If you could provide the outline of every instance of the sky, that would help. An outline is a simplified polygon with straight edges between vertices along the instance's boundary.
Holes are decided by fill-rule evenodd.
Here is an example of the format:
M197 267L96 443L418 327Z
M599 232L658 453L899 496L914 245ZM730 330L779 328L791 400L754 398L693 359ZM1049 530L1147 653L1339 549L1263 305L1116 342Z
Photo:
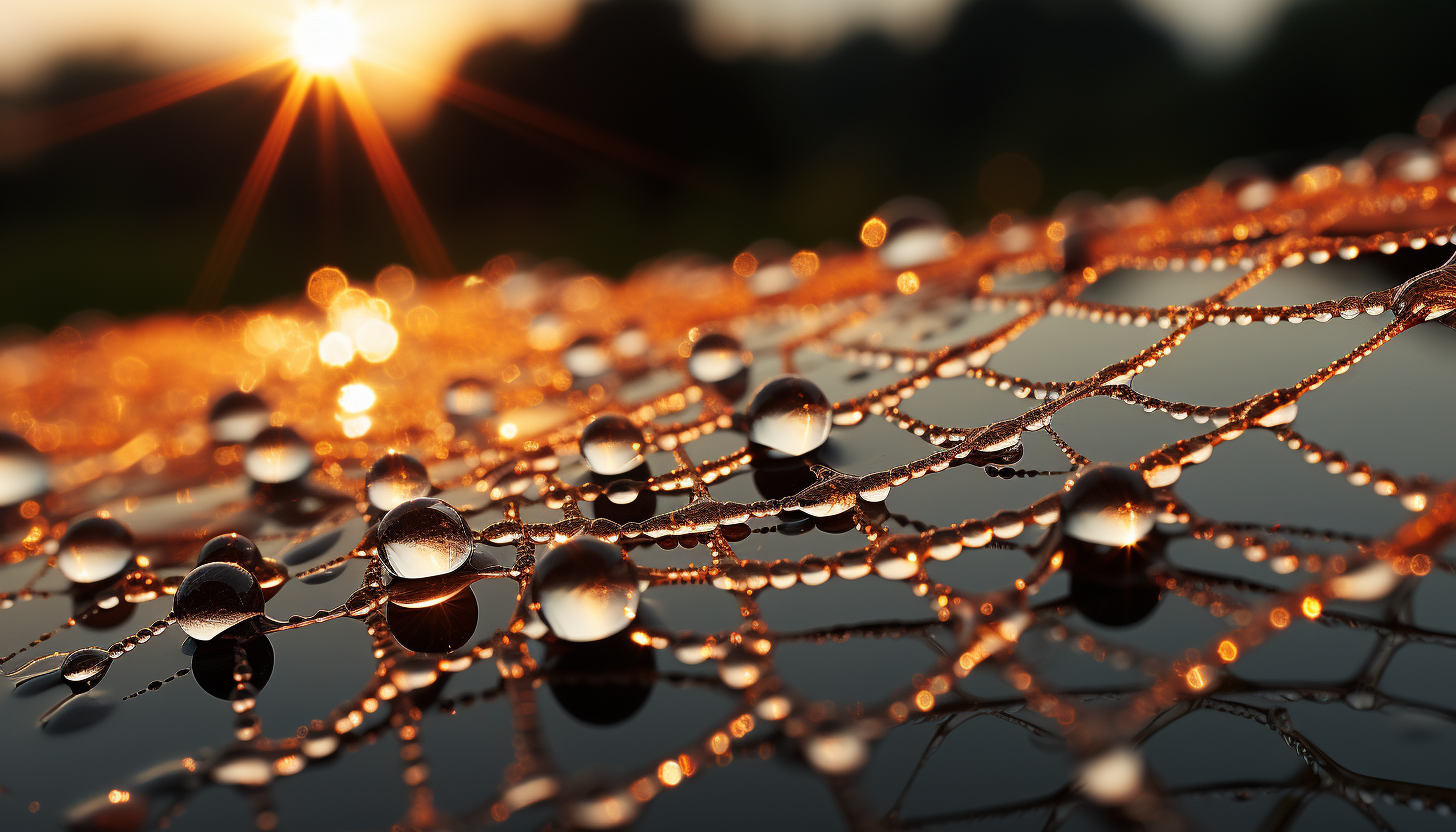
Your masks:
M274 50L286 43L294 20L317 3L295 0L51 0L0 4L0 93L19 93L43 81L56 64L79 55L120 55L163 72L239 55ZM682 0L688 8L700 43L707 53L727 57L757 54L786 58L812 58L859 32L879 32L909 47L932 44L943 24L965 0ZM549 40L568 26L584 0L425 0L340 0L357 18L360 40L371 49L426 76L449 74L468 49L490 39L511 36L533 41ZM1131 6L1166 29L1194 62L1214 69L1231 63L1258 46L1285 9L1294 4L1319 0L1127 0ZM420 123L433 103L409 81L376 71L364 78L385 117L398 128Z

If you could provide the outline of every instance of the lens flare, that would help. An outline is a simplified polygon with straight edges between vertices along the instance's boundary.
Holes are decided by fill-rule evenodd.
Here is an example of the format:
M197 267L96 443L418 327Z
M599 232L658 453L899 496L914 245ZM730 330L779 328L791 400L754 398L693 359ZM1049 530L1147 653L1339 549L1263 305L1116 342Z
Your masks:
M318 73L328 73L343 67L352 55L357 45L357 28L351 16L341 9L324 7L312 10L300 18L293 31L293 53L296 61L304 69Z

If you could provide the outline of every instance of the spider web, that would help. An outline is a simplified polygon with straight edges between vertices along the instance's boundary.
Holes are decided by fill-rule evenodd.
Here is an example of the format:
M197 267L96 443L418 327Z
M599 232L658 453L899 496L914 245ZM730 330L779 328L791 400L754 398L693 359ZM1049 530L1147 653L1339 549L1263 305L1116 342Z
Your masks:
M1402 650L1456 647L1456 632L1424 624L1417 608L1449 600L1456 498L1450 483L1346 457L1290 428L1305 394L1356 380L1364 361L1456 308L1456 272L1446 265L1367 293L1274 306L1243 301L1291 272L1294 287L1350 285L1335 264L1380 253L1435 266L1452 233L1456 180L1428 148L1308 168L1289 180L1212 181L1174 197L1097 206L1047 220L1001 218L963 238L922 215L876 214L854 253L749 251L728 266L687 258L661 260L616 286L558 266L501 256L475 274L437 285L388 268L367 291L328 269L311 278L306 299L257 310L79 327L13 343L1 354L11 426L50 460L50 489L7 510L5 614L62 626L8 655L7 670L33 690L94 632L121 631L134 609L157 622L105 647L126 690L81 689L41 719L88 734L166 696L226 709L173 682L188 675L231 704L232 729L158 768L144 743L118 751L112 770L62 791L68 823L87 828L149 828L203 820L185 809L214 789L244 794L260 829L289 821L273 794L344 757L369 758L355 782L387 791L388 739L397 747L404 828L470 828L498 823L598 828L690 815L676 793L698 793L692 813L772 790L765 778L733 781L731 772L760 766L800 786L765 800L763 822L817 805L823 822L859 829L1099 824L1181 828L1217 806L1254 805L1237 823L1290 829L1310 807L1337 804L1380 830L1456 805L1450 775L1326 750L1326 738L1375 713L1449 735L1456 709L1385 684ZM392 450L425 462L433 494L455 506L473 528L482 569L428 585L419 616L396 612L404 593L381 572L365 471ZM645 584L644 613L617 638L577 646L554 639L525 592L539 554L582 533L623 546ZM146 685L179 663L168 603L208 537L236 530L269 556L258 572L276 632L209 653L190 641L191 665ZM814 379L833 401L831 441L805 458L776 459L744 438L749 388L780 372ZM1296 456L1401 513L1324 512L1323 527L1239 520L1266 513L1257 486L1280 452ZM227 389L262 395L268 423L297 429L310 472L297 482L255 483L243 472L251 447L211 436L207 411ZM330 633L329 652L369 654L343 701L295 695L292 725L263 720L274 656L303 629ZM1230 345L1158 388L1157 378L1209 329L1308 323L1343 345L1333 358L1299 364L1294 346L1246 363ZM137 556L123 574L98 585L70 585L54 572L65 528L96 512L128 525ZM1127 548L1100 548L1071 529L1078 476L1113 476L1157 523ZM645 433L644 467L606 479L584 468L577 439L594 414L623 413ZM1254 439L1270 433L1288 452L1259 448L1260 469L1216 479L1240 515L1208 515L1179 488ZM1178 776L1157 748L1160 736L1202 719L1223 752L1180 740L1180 755L1248 761L1220 779ZM750 362L740 377L704 384L685 372L694 343L715 332L736 337ZM1325 681L1241 669L1287 642L1354 669ZM490 731L505 755L491 771L457 748L432 769L426 740ZM999 745L940 764L986 716L1031 741L1026 751ZM1154 396L1149 389L1236 390L1218 378L1276 375L1278 384L1213 402ZM1042 769L1016 799L979 767L1030 755ZM1213 290L1198 300L1150 307L1105 298L1205 285ZM810 652L867 645L848 685ZM490 408L442 407L447 388L468 376ZM5 787L21 800L48 787L27 772L9 771ZM1103 328L1040 343L1038 332L1083 321ZM594 741L571 723L637 726ZM443 770L469 766L473 786L449 790ZM1288 745L1286 758L1237 726L1254 726ZM1358 643L1309 641L1322 631L1361 633ZM1034 378L1025 365L1093 368ZM1393 730L1375 729L1405 753L1424 753ZM1133 406L1112 416L1088 408L1101 399ZM343 795L325 788L308 799L338 809ZM111 730L140 738L156 728L135 721ZM4 719L28 719L17 693ZM1400 454L1398 436L1374 450Z

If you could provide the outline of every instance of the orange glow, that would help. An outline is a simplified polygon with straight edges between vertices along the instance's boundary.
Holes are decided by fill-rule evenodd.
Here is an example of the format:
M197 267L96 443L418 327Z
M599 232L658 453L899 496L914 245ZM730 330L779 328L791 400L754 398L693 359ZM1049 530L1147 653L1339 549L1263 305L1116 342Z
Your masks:
M340 294L348 288L348 281L345 275L338 269L330 267L317 269L310 277L307 284L307 295L310 300L321 308L327 309Z
M1422 576L1429 574L1432 564L1430 557L1424 554L1417 554L1410 559L1410 571L1413 575Z
M1290 622L1290 615L1288 611L1282 608L1276 608L1270 612L1269 618L1271 625L1278 629L1282 629L1288 626Z
M1211 675L1208 668L1202 665L1191 668L1185 675L1185 680L1189 687L1195 690L1200 690L1206 687L1211 679Z
M912 271L906 271L898 275L896 279L896 286L898 291L903 294L908 295L915 293L920 287L920 278Z
M292 47L294 59L302 69L319 74L329 74L344 67L352 56L357 46L357 27L350 15L341 8L320 6L305 13L297 22L292 32Z
M683 779L683 773L679 764L676 761L670 760L661 764L658 769L658 778L661 783L666 786L671 787L678 785Z
M1219 656L1225 663L1234 661L1238 655L1238 647L1230 640L1224 640L1219 643L1217 650Z
M1323 608L1320 600L1312 596L1306 596L1301 605L1301 611L1308 619L1314 619L1320 616Z
M915 704L918 709L922 711L929 711L934 705L935 700L933 694L925 690L918 692L915 698Z
M251 167L224 223L223 229L206 262L201 275L193 290L189 305L195 308L212 308L220 301L278 164L303 104L310 85L310 77L295 73Z
M860 239L862 243L871 248L878 247L884 243L888 229L886 223L878 217L872 217L863 224L860 234Z
M412 256L420 267L429 274L443 276L453 274L454 269L403 168L382 124L352 71L338 73L337 79L340 96L353 123L367 156Z
M743 252L736 256L733 262L733 268L736 274L742 277L749 277L756 271L758 264L757 259L751 254L747 252Z
M816 253L805 250L797 253L790 258L790 268L793 274L802 279L810 278L819 270L820 260Z

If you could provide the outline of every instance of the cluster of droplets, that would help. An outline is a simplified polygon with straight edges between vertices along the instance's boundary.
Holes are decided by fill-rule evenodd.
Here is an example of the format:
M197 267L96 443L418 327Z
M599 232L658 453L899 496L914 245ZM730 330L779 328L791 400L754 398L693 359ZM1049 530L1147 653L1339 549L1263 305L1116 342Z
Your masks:
M1364 159L1310 167L1283 184L1249 168L1227 168L1166 206L1147 199L1094 207L1065 204L1050 220L995 218L987 232L960 234L933 204L901 199L882 206L859 230L864 250L833 256L764 241L721 269L665 262L619 288L499 257L473 275L433 289L434 304L400 305L400 273L381 274L374 299L330 268L314 276L339 336L352 309L376 330L395 313L404 340L363 371L319 341L320 373L250 360L206 410L206 424L151 431L85 459L44 453L20 435L0 432L0 500L19 539L9 559L42 558L68 582L79 609L60 629L103 622L111 612L170 598L171 613L113 645L31 659L12 676L62 679L76 698L92 691L113 664L175 625L189 638L192 666L133 694L156 691L185 674L233 708L235 743L203 763L203 780L253 790L388 729L407 749L406 784L427 797L429 775L417 740L427 702L446 715L493 696L511 702L516 759L487 810L497 820L551 798L568 824L590 828L629 824L655 796L736 755L773 756L787 747L853 805L851 784L887 731L908 722L964 713L955 685L971 672L998 673L1022 696L1014 705L1059 724L1078 769L1068 794L1104 806L1121 823L1171 816L1169 796L1146 770L1137 731L1193 699L1276 730L1333 793L1450 811L1451 790L1367 779L1338 769L1280 712L1211 699L1240 655L1302 618L1376 628L1325 603L1401 599L1397 587L1450 565L1433 553L1456 529L1456 493L1445 484L1378 471L1294 434L1300 399L1413 326L1456 318L1456 268L1451 262L1364 297L1276 307L1237 305L1237 296L1284 267L1448 244L1452 227L1413 225L1456 213L1456 174L1446 173L1440 144L1373 149ZM1335 555L1299 551L1288 530L1204 519L1171 490L1185 470L1208 461L1221 444L1266 429L1308 460L1419 513L1386 541L1323 535L1347 548ZM563 779L541 741L533 690L543 681L569 713L592 724L616 723L642 708L655 680L657 650L715 672L697 679L734 695L733 714L707 736L627 780ZM1393 321L1351 352L1289 386L1217 406L1161 400L1134 387L1198 327L1336 321L1389 313ZM265 737L255 705L274 668L270 636L340 618L364 624L380 669L357 696L280 742ZM882 702L841 706L808 701L777 673L783 642L934 634L945 656ZM1157 329L1156 343L1079 381L1034 380L989 368L999 352L1046 316ZM928 621L873 623L802 634L775 633L757 611L762 593L875 576L902 585L930 605ZM233 481L248 485L235 532L200 521L177 542L127 526L133 503L88 500L84 486L133 469L155 476L174 466L177 506ZM1102 395L1210 429L1150 451L1131 465L1094 462L1052 428L1062 407ZM933 525L891 514L892 490L958 466L978 466L997 479L1047 477L1063 486L1025 506ZM1024 665L1018 643L1033 632L1149 678L1110 710L1087 707ZM1216 642L1172 658L1147 654L1067 623L1066 608L1107 629L1144 622L1167 597L1185 598L1228 624ZM1083 290L1125 268L1241 272L1225 289L1196 304L1147 307L1083 301ZM919 390L967 377L1026 401L1022 415L989 424L936 425L910 413ZM833 466L838 438L873 415L927 444L924 456L880 470L849 473ZM672 631L653 610L653 596L700 583L733 594L742 625L716 634ZM1164 551L1178 537L1206 542L1305 581L1295 588L1228 582L1178 567ZM279 526L319 539L362 514L366 531L345 555L292 575L258 545ZM974 592L941 582L938 564L986 548L1025 550L1033 565L1007 586ZM330 582L354 559L366 563L358 586L333 609L275 618L264 610L287 580ZM740 557L733 547L755 534L808 532L855 533L844 550L766 561ZM796 363L807 356L898 377L836 402ZM241 338L253 358L296 356L272 343L290 330L269 313L243 324ZM500 687L434 700L445 680L481 661L495 664ZM514 582L515 608L483 611L470 586L485 579ZM1036 433L1067 459L1067 471L1016 467ZM899 338L903 303L949 309L942 322ZM987 333L939 338L980 307L1011 316ZM723 431L742 438L736 451L695 463L692 443ZM761 500L718 500L716 485L751 472ZM1048 287L997 292L998 279L1050 269ZM1366 682L1331 694L1360 709L1386 701ZM1334 233L1353 215L1398 229L1366 236ZM1454 638L1405 624L1376 631L1386 640ZM1068 577L1064 603L1032 603L1059 573ZM677 301L634 320L620 314L666 296ZM470 645L481 618L502 623L492 636ZM0 604L48 596L28 584ZM0 660L1 666L50 639L51 632ZM395 716L368 728L382 707Z

